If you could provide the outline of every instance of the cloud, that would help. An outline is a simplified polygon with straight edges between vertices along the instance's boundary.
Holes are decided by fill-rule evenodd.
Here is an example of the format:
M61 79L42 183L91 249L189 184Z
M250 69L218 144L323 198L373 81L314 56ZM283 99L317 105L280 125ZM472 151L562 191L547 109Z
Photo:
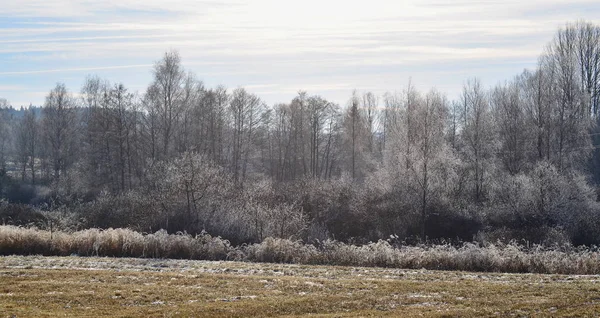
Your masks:
M132 87L144 87L149 81L151 66L165 50L176 49L180 51L185 67L211 83L235 87L239 85L260 85L251 88L264 92L269 103L284 101L300 89L314 90L322 93L324 97L340 99L352 85L378 90L394 90L405 84L409 75L451 92L467 77L480 76L494 84L533 64L558 27L566 22L585 18L593 22L599 22L600 5L597 1L577 0L567 2L558 0L453 1L431 0L390 1L386 0L355 1L327 0L282 1L278 0L171 1L153 0L54 0L8 0L3 2L0 21L0 85L5 85L16 78L31 79L31 90L42 91L50 88L33 86L65 80L65 73L74 76L81 75L81 81L68 81L76 91L86 73L95 72L125 82ZM12 99L28 100L24 94Z
M36 70L22 71L18 71L0 72L0 75L20 75L43 74L47 73L70 72L86 72L104 70L124 69L135 68L147 68L152 67L152 64L141 64L137 65L127 65L113 66L97 67L77 68L55 69Z

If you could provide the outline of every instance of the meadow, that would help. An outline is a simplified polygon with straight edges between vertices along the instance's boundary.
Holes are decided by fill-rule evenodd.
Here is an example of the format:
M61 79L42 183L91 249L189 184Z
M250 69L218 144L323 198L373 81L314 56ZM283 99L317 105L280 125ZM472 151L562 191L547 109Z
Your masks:
M482 273L339 266L325 266L215 261L87 257L0 256L0 311L3 317L139 317L246 317L250 316L271 317L277 316L296 317L362 317L367 316L442 317L593 316L600 312L599 276L531 274Z

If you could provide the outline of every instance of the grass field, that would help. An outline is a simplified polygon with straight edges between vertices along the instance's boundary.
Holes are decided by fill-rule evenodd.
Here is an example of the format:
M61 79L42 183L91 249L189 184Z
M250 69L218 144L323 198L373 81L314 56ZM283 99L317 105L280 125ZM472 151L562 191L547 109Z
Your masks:
M57 317L62 316L85 317L198 317L296 316L329 317L351 316L456 317L504 316L509 317L538 316L597 316L600 311L600 276L580 276L521 274L501 274L369 268L172 260L75 257L8 256L0 258L0 317Z

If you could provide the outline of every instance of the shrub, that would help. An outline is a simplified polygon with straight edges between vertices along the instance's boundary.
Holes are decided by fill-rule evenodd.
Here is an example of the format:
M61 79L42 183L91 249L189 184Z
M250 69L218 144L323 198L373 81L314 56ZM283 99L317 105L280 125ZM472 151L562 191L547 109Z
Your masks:
M300 241L293 241L286 239L275 238L267 237L262 243L254 244L244 247L243 251L245 254L245 260L257 262L291 263L301 263L305 264L309 263L313 263L318 253L314 246L304 244Z
M39 227L42 226L46 223L46 219L43 214L39 211L30 206L22 204L13 204L0 201L0 224L4 224L20 226L35 226Z

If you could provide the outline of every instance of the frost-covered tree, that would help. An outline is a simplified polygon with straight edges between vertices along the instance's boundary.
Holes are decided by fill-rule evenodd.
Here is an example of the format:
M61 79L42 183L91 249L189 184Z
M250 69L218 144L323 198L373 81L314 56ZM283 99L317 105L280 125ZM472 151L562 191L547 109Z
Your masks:
M79 134L80 128L76 101L68 90L64 84L58 83L54 89L47 95L43 110L42 129L45 140L45 154L52 172L52 178L56 180L66 173L69 168L77 161Z

